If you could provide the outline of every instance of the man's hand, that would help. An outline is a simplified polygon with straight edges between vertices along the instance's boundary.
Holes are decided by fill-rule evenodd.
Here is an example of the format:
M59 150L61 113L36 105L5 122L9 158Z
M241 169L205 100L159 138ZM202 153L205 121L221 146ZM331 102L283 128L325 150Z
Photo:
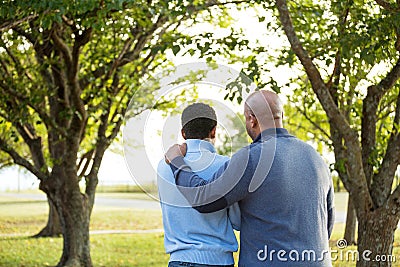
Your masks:
M181 144L183 145L176 144L170 147L165 154L165 160L167 164L171 164L169 163L174 159L179 156L185 156L186 154L187 147L186 143Z

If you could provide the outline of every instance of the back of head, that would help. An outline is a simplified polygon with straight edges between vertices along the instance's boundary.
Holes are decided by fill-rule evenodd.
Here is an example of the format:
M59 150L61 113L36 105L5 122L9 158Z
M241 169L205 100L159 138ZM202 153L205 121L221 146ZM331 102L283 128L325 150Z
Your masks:
M246 99L245 106L257 119L260 125L264 128L268 128L278 124L280 128L281 127L283 115L283 105L279 97L275 92L267 90L261 90L253 93Z
M210 133L217 124L217 119L216 114L213 108L203 103L194 103L185 108L182 113L181 120L182 125L182 129L185 134L186 139L203 139L208 138Z

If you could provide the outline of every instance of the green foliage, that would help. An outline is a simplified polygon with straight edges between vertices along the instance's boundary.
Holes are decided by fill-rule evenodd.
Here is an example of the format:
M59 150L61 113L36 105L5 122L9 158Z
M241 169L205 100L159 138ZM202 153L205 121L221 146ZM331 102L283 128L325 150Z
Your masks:
M318 150L321 154L324 148L332 148L331 146L329 130L329 123L325 113L317 100L313 97L311 97L313 93L311 89L308 85L303 83L304 79L299 79L297 82L296 87L288 97L289 102L284 106L285 114L285 124L289 131L304 141L312 140L316 144L318 144Z
M70 1L60 0L54 1L40 0L27 2L18 0L4 1L0 8L0 23L1 27L0 50L0 116L2 120L0 127L0 137L6 144L13 144L13 148L24 158L33 163L31 152L26 143L27 139L22 137L20 130L29 125L31 135L41 138L42 150L47 168L52 168L60 160L55 158L49 137L52 131L69 131L70 123L74 117L83 118L78 106L70 104L75 102L72 97L73 87L78 83L78 96L87 115L83 137L80 142L79 155L98 147L99 140L106 139L108 145L116 138L119 127L129 103L130 116L135 116L147 109L171 110L186 100L189 95L197 93L188 91L174 99L155 99L157 87L142 87L143 83L149 79L156 73L172 65L167 59L168 54L181 55L190 54L213 62L216 55L232 58L241 58L237 53L248 46L248 41L243 38L240 31L236 31L231 25L232 20L223 4L212 7L208 1L158 1L150 4L146 1L121 0L117 1ZM207 31L187 32L185 28L196 24L213 25ZM229 34L222 37L214 34L215 29L221 27L229 30ZM65 141L60 134L57 139ZM56 109L54 102L59 102ZM16 125L21 125L19 132ZM77 69L74 74L74 65Z
M377 114L378 118L377 129L377 136L376 134L377 141L372 154L370 158L370 163L374 168L375 171L377 171L383 160L384 154L386 151L390 135L394 131L399 131L398 125L394 121L394 117L396 105L396 98L398 97L400 90L400 82L389 92L384 96L379 106Z
M400 28L399 13L388 11L378 6L375 1L308 1L296 2L290 1L289 9L296 32L305 48L317 66L327 85L332 87L337 104L342 113L348 120L352 128L356 130L361 137L361 124L363 101L369 85L378 84L385 76L395 63L398 57L395 45L396 41L396 33ZM293 94L289 96L289 102L285 108L285 114L289 124L293 131L302 138L316 140L323 143L327 148L331 149L329 124L324 111L312 90L310 84L303 71L299 71L288 86L292 89ZM384 96L379 106L376 134L376 147L371 155L370 162L376 171L381 166L386 150L389 137L392 131L396 99L399 93L399 82ZM292 50L289 46L285 46L275 52L279 55L274 62L278 66L289 66L293 68L299 68L299 63ZM340 73L339 80L332 74L335 67ZM335 66L335 62L340 65Z
M236 79L231 82L227 84L226 89L228 91L224 98L224 100L230 99L228 100L232 101L236 100L238 104L241 104L243 100L243 95L250 92L253 81L242 71Z

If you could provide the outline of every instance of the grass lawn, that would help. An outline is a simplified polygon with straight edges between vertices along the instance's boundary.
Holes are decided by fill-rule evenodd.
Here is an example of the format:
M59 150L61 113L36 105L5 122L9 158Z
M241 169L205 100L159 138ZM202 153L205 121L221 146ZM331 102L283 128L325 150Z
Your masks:
M95 235L91 237L91 253L93 262L95 266L116 266L138 266L142 267L157 266L165 266L168 261L168 256L164 253L163 242L163 234L115 234L113 235ZM5 238L0 238L0 266L14 267L27 266L52 266L56 265L61 254L62 248L62 238L47 238L35 239L24 237L7 237Z
M0 197L0 235L4 235L0 239L0 266L14 267L27 266L55 266L62 252L62 238L46 238L34 239L29 237L39 231L46 224L48 208L46 201L17 199L10 197ZM164 253L163 240L163 233L150 233L148 234L108 234L91 236L91 249L92 259L95 266L141 266L145 267L152 266L166 266L169 257ZM158 229L162 228L161 212L154 210L149 210L95 206L93 211L90 230L137 230ZM136 193L120 193L102 193L98 194L108 197L128 198L149 199L145 194L136 197ZM11 236L15 233L19 236Z
M55 266L60 256L62 249L62 238L49 238L33 239L28 237L39 231L46 223L48 207L46 201L31 201L0 196L0 266L15 267L24 266L28 267L35 266ZM167 266L168 256L164 253L162 233L141 234L113 234L91 235L91 253L94 266L141 266L145 267L152 266ZM162 228L162 224L160 211L154 210L146 210L127 208L115 208L95 206L93 212L91 224L91 230L141 230ZM335 224L333 235L330 242L331 249L337 250L338 260L333 262L335 267L351 267L356 265L348 251L357 249L353 246L341 251L335 243L342 237L344 229L344 223ZM347 195L339 193L336 197L336 209L343 212L346 208L346 201ZM397 256L397 261L391 266L400 266L400 236L396 234L395 246L393 255ZM104 193L114 197L127 198L133 197L126 194ZM143 200L147 196L137 196ZM350 261L345 260L350 257Z
M12 234L16 233L28 236L39 232L44 226L47 220L48 208L46 201L38 200L21 200L13 198L5 198L0 197L0 234ZM123 230L142 230L162 228L162 224L161 213L156 210L149 210L95 206L93 211L90 228L92 230L112 230L116 229Z

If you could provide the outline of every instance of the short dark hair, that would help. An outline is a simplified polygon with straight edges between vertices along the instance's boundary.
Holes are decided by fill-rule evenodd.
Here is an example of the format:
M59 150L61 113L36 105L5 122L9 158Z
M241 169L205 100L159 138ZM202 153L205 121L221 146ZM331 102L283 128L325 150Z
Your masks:
M202 103L195 103L188 106L183 110L181 118L182 128L184 132L187 139L203 139L207 138L212 130L217 124L217 119L216 114L213 108L206 104Z

